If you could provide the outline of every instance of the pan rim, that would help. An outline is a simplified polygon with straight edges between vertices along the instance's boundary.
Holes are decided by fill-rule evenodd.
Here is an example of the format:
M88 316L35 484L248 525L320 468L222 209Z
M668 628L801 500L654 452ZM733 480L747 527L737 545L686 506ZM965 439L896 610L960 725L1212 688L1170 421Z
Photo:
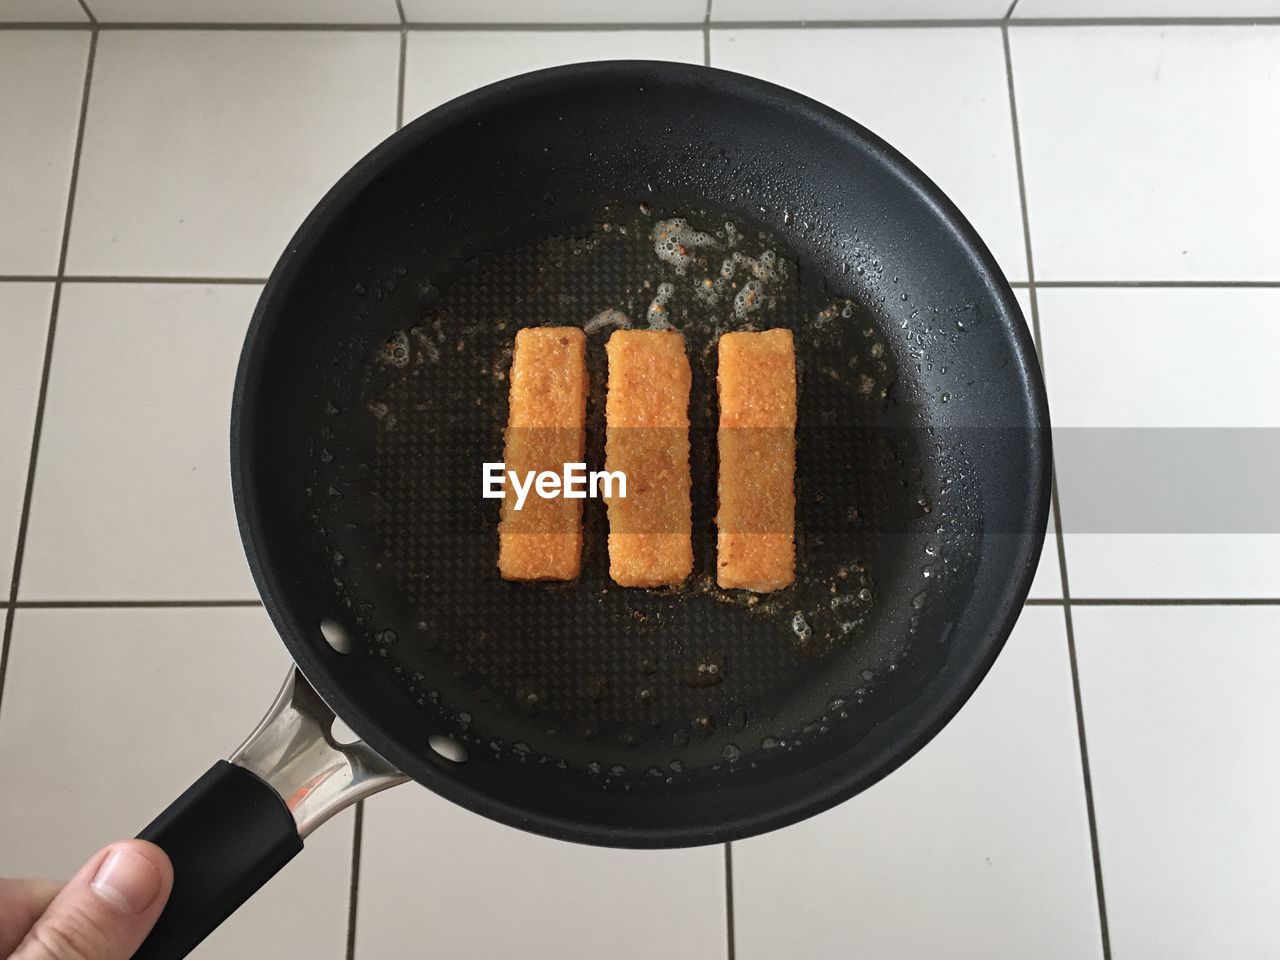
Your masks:
M1048 403L1031 335L1006 278L973 227L943 191L899 152L859 123L812 99L757 78L704 66L656 61L622 60L572 64L531 72L494 83L447 102L412 121L371 150L328 191L298 228L267 280L247 330L234 386L230 429L230 461L233 497L245 555L266 611L305 678L340 717L377 752L434 793L498 822L550 837L606 846L646 848L691 846L737 840L786 826L824 811L870 787L917 753L952 719L981 683L1010 635L1030 589L1048 525L1051 462ZM816 124L876 161L926 204L969 259L999 310L1001 327L1008 338L1029 420L1028 452L1033 468L1025 479L1027 498L1020 542L1013 552L1012 587L1001 594L981 644L953 678L946 695L922 706L890 742L847 771L835 771L819 788L766 807L736 809L714 824L616 826L524 808L479 789L427 761L366 712L316 650L302 621L292 612L281 570L269 561L255 479L254 426L246 418L265 370L264 330L271 324L277 298L284 296L317 240L363 189L423 143L505 101L509 96L535 87L632 77L650 79L656 69L668 80L718 88L719 92L765 98L799 114L799 122Z

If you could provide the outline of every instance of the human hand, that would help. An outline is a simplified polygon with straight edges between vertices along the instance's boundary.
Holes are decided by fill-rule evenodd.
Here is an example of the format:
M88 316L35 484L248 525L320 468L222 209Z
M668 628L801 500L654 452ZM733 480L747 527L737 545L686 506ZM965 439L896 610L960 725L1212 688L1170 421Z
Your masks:
M95 854L64 886L49 881L0 879L0 956L16 960L129 960L156 922L172 890L173 872L167 854L154 845L138 839L113 844Z

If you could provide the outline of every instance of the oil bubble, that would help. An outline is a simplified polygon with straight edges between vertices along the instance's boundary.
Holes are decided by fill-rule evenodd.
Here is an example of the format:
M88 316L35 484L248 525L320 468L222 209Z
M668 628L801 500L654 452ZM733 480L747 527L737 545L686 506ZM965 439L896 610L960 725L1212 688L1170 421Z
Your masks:
M698 248L716 246L715 239L708 233L692 228L682 217L658 221L655 225L653 233L655 255L662 260L674 266L678 274L683 274Z
M798 639L802 642L809 640L812 635L812 629L808 623L802 611L797 611L793 616L791 622L791 629Z
M668 304L674 292L674 285L669 282L662 282L658 286L655 296L648 307L646 320L650 329L668 329L671 325L668 318Z
M746 282L736 295L734 301L734 314L737 319L743 320L750 314L760 309L764 302L763 291L761 282L755 278Z

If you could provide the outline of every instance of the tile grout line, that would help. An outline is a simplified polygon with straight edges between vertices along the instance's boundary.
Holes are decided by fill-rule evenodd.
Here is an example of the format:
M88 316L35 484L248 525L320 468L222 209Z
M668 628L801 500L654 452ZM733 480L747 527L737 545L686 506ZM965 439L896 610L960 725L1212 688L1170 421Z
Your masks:
M402 27L399 36L399 58L397 84L396 115L395 122L397 132L404 126L405 88L407 52L407 39L408 33L407 28Z
M364 812L364 800L357 802L355 806L352 845L351 869L349 891L348 918L345 951L345 960L354 960L356 951L356 936L358 915L359 881L362 851L362 832Z
M1054 466L1051 476L1051 508L1056 529L1056 542L1062 592L1062 607L1068 651L1080 753L1082 782L1090 840L1103 960L1111 960L1111 948L1094 797L1084 716L1067 565L1060 498ZM1043 377L1045 368L1032 243L1029 222L1029 210L1019 127L1009 30L1006 24L1001 29L1020 204L1022 217L1032 329Z
M1144 606L1204 607L1217 606L1280 606L1280 597L1201 598L1180 597L1160 598L1070 598L1071 607Z
M262 22L240 23L217 22L111 21L79 22L57 21L13 21L0 23L0 30L96 30L105 32L120 31L195 31L218 32L280 32L287 31L310 32L388 32L400 29L396 23L276 23Z
M406 29L424 32L614 32L637 31L692 31L701 29L701 20L683 21L631 22L433 22L394 21L369 23L337 22L282 22L118 21L88 23L73 21L0 21L0 30L84 30L157 32L166 31L231 32L329 32L333 33L394 32Z
M73 284L79 283L102 284L121 283L144 284L242 285L264 285L268 279L263 277L167 276L107 275L6 275L0 274L0 282L33 282Z
M406 28L421 31L520 32L604 32L654 30L695 30L701 27L699 21L618 22L444 22L364 23L254 22L250 23L125 21L100 22L31 21L0 23L0 30L38 30L243 31L390 32ZM1012 27L1069 28L1087 27L1266 26L1280 25L1280 16L1244 17L1116 17L1070 18L1026 17L1011 22L1007 18L791 20L757 21L723 21L716 24L719 29L745 30L814 29L903 29Z
M91 25L95 25L99 22L96 17L88 6L87 0L78 0L79 5L88 19Z
M28 532L39 445L43 424L62 287L60 278L65 271L69 244L69 238L86 124L91 84L99 34L95 27L90 34L77 130L70 173L62 236L57 267L57 277L54 281L35 414L32 426L32 436L22 504L16 537L9 595L9 606L5 616L3 637L0 641L0 708L3 704L4 686L11 646L21 572Z
M703 65L710 68L711 52L710 36L711 26L712 8L713 0L707 0L702 28L703 40Z
M1081 763L1097 899L1103 960L1111 960L1110 936L1097 825L1096 807L1093 792L1085 723L1072 609L1065 554L1065 542L1061 532L1061 512L1059 495L1055 484L1052 494L1052 500L1055 520L1059 527L1058 550L1064 597L1063 610L1077 722L1077 730L1081 756Z
M717 28L734 30L885 29L982 28L1012 26L1016 29L1024 26L1060 28L1126 26L1168 27L1173 26L1267 26L1280 24L1280 16L1246 17L1230 17L1104 18L1042 18L1026 17L1011 22L1005 18L903 19L853 19L746 21L721 21L716 24ZM469 29L471 25L451 24L431 24L428 28L445 29ZM505 24L502 29L519 29L517 25ZM679 24L662 24L664 28L675 29ZM557 24L539 26L554 29ZM645 29L634 25L631 29Z
M1003 18L1006 21L1010 20L1019 0L1012 0L1012 1Z
M725 879L727 955L727 960L736 960L736 947L733 878L732 843L727 841L724 845L724 867Z

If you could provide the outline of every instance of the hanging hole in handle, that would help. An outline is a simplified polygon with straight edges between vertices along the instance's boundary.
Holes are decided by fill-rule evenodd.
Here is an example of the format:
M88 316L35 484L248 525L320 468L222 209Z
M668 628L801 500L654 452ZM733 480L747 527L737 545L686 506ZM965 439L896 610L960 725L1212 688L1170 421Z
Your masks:
M331 735L335 743L344 746L359 742L361 738L339 717L335 717L330 729Z
M320 621L320 630L325 640L334 651L340 654L349 654L353 647L350 635L345 626L330 618L326 618Z
M437 755L451 762L458 763L464 762L469 758L464 746L453 738L444 734L433 734L428 739L428 744Z

